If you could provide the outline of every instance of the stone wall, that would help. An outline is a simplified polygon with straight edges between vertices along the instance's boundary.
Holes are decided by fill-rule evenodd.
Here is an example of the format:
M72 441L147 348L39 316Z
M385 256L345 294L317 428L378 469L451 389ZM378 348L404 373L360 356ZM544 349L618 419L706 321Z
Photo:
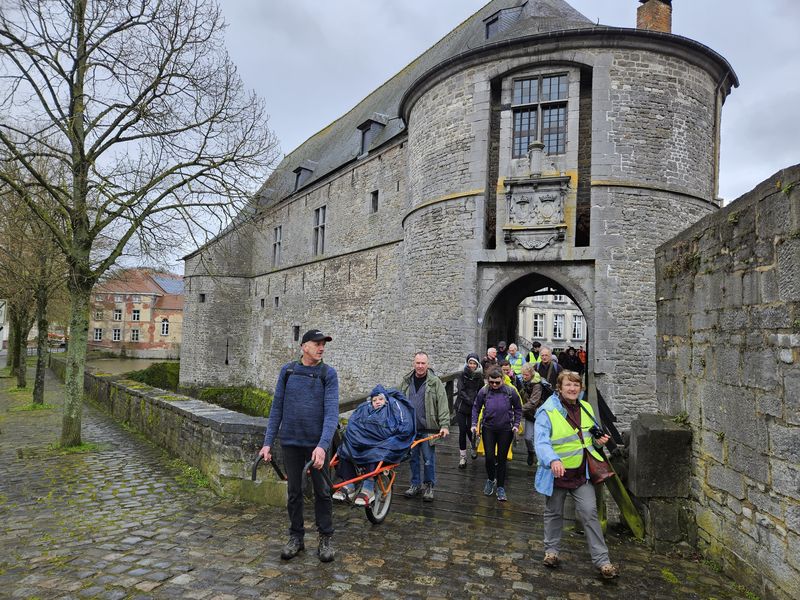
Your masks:
M262 445L267 419L249 416L184 396L130 381L88 373L84 375L84 392L118 421L129 425L160 447L200 470L207 476L215 492L261 503L285 507L286 485L275 478L274 471L263 466L259 471L259 480L256 484L250 481L252 462ZM59 378L64 379L66 362L59 358L51 358L50 367ZM275 450L280 453L278 441Z
M759 586L765 598L800 598L800 352L800 186L800 164L780 172L716 214L704 219L656 250L658 322L657 341L657 392L659 408L669 415L685 415L694 432L691 496L695 508L700 547L706 554L721 563L726 571L752 587Z

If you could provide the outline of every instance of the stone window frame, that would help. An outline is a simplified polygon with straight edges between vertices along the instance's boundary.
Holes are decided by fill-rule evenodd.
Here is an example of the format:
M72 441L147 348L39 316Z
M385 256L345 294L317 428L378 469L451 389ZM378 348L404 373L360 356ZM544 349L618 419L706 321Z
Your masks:
M584 330L585 330L584 324L585 320L583 315L575 314L572 320L572 334L571 339L576 340L585 340Z
M130 341L133 342L139 342L140 340L140 330L137 328L135 328L130 330Z
M161 321L161 336L168 336L169 334L170 325L169 320L168 318L163 318Z
M528 151L527 146L534 141L540 141L545 144L545 153L549 155L561 155L566 154L569 134L568 127L571 77L568 70L557 70L546 72L514 77L511 81L511 94L510 103L512 112L511 127L511 159L526 158ZM545 111L552 108L563 109L563 130L557 133L562 142L557 144L554 151L549 139L545 141ZM536 132L534 140L528 137L528 144L522 144L523 136L517 136L517 129L522 124L518 122L518 115L525 114L536 114ZM543 99L543 82L548 79L563 78L564 96L561 96L561 81L558 85L559 94L557 98ZM536 100L532 101L524 96L522 87L518 98L517 91L517 83L537 81L536 90Z
M380 203L380 189L376 189L370 192L369 203L369 213L374 214L379 211Z
M326 219L327 219L327 205L322 205L314 210L313 245L312 250L314 256L324 255L325 249Z
M552 302L555 303L564 303L568 300L566 300L566 296L562 294L553 294L552 297Z
M121 341L122 338L121 333L122 330L119 328L116 328L112 329L112 340L113 342L117 342Z
M275 267L279 266L281 261L282 228L282 225L278 225L273 228L272 262L272 266Z
M565 314L561 313L553 313L552 329L553 339L556 340L562 340L566 339L564 333L565 324L566 320Z
M93 341L102 341L103 339L103 329L101 328L94 328L93 337Z
M546 336L544 336L545 323L546 319L544 313L534 313L531 321L532 327L531 331L532 333L532 338L538 338L542 339Z
M140 309L132 309L131 318L131 320L137 322L141 321L141 313Z
M113 311L113 320L116 321L122 321L122 309L116 309L116 307Z
M101 310L96 310L94 314L95 318L95 320L102 320L103 318L103 311Z

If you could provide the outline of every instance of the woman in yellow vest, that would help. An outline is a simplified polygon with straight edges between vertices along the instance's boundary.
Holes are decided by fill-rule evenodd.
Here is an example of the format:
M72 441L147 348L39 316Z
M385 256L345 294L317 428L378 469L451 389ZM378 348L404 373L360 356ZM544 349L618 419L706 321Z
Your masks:
M567 493L573 497L578 515L582 521L593 564L598 568L602 577L610 579L618 576L618 568L610 562L607 548L597 514L595 492L589 480L586 454L590 453L598 459L602 459L597 450L610 439L607 435L594 439L589 431L594 424L594 414L590 403L578 399L583 388L579 373L564 370L557 378L556 391L536 412L534 430L535 448L539 463L535 480L535 489L546 496L544 519L544 565L553 568L559 566L559 553L563 524L563 508Z

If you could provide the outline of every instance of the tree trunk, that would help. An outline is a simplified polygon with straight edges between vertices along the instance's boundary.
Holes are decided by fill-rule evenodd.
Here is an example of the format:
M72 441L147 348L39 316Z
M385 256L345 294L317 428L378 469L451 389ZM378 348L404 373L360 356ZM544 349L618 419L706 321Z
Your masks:
M27 388L27 342L28 332L23 324L27 321L27 315L23 316L19 315L18 318L18 327L19 336L17 340L18 344L19 360L16 373L17 379L17 388Z
M48 299L46 290L39 289L37 293L36 298L36 316L38 332L37 339L37 359L33 393L33 403L41 405L44 404L44 383L47 358L48 344L48 334L49 324L47 318L47 309Z
M70 319L70 340L67 350L67 362L65 378L65 389L64 408L61 437L60 443L62 447L76 446L81 444L81 417L84 392L84 374L88 336L89 312L90 307L89 303L92 286L92 282L82 281L81 284L75 283L70 285L71 314ZM75 281L71 273L70 280Z
M7 342L7 360L6 364L10 369L10 374L15 375L18 358L18 346L16 342L15 319L15 309L9 302L8 308L9 336Z

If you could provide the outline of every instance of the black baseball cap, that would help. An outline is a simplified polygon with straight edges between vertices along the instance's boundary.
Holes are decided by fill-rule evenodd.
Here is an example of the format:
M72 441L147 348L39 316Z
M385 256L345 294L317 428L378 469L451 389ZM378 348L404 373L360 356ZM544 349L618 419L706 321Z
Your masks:
M317 329L311 329L304 334L302 338L301 345L309 341L324 341L328 342L332 341L332 337L326 335L321 331Z

